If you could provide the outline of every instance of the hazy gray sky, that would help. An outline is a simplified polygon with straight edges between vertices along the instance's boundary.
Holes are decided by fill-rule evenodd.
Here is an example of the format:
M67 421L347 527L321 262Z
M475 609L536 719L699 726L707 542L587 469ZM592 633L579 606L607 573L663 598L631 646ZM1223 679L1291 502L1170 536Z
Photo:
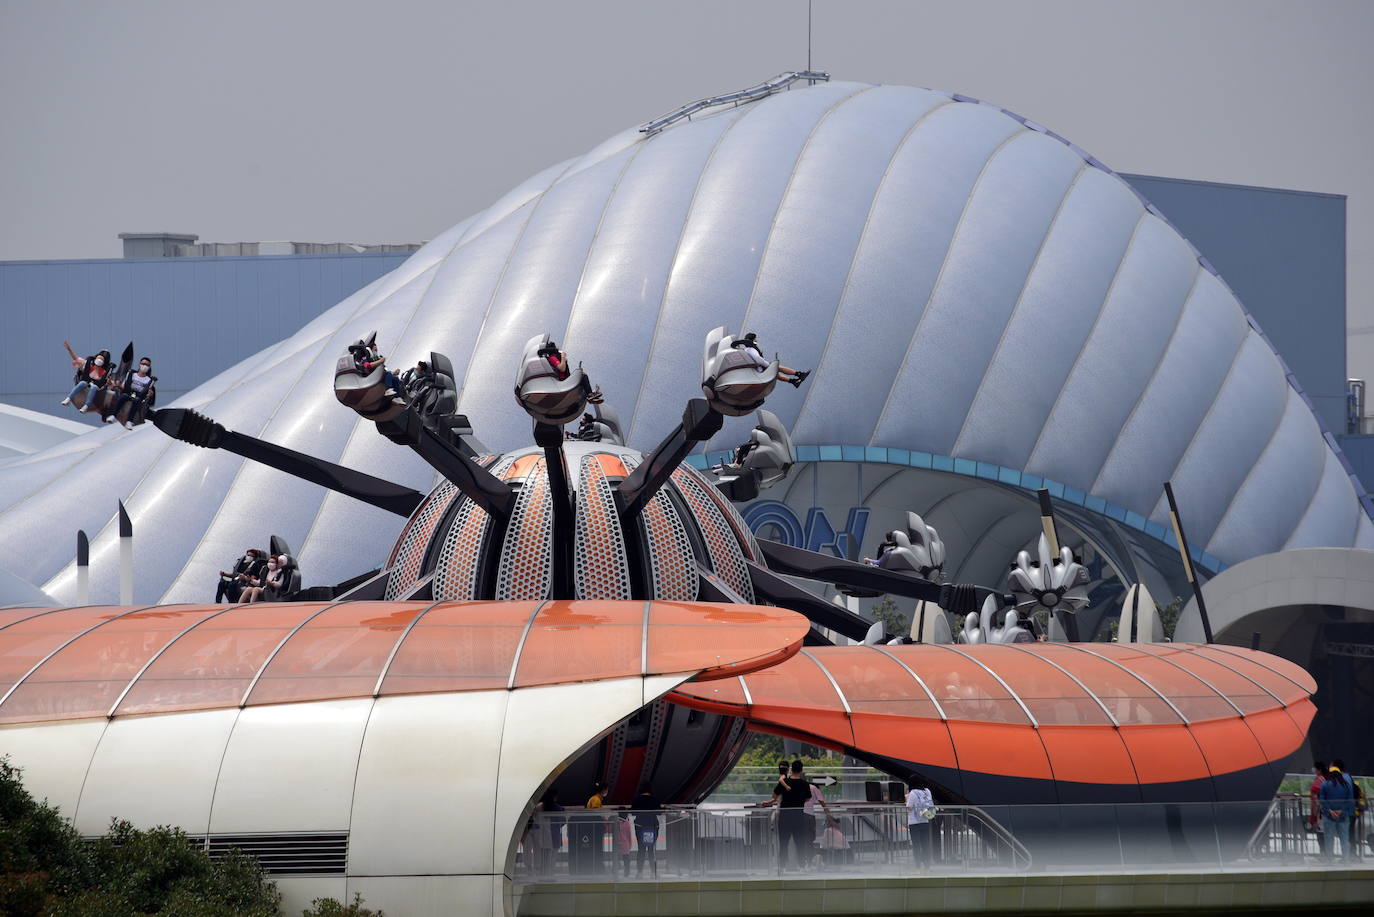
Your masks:
M549 164L583 152L610 134L698 97L743 87L806 62L806 0L521 2L176 0L0 1L0 259L117 257L119 231L186 231L208 240L406 241L430 238ZM1374 379L1374 3L1369 0L815 0L813 64L839 78L950 89L994 102L1053 128L1119 171L1347 194L1351 369Z

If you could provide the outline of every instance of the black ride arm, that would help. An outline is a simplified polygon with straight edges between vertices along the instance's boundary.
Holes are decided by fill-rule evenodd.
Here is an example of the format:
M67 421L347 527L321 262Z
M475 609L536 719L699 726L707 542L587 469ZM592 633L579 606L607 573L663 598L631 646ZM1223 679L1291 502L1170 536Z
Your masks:
M155 426L170 437L203 448L219 448L404 517L409 517L425 496L410 488L249 436L231 431L212 419L193 410L182 408L169 408L154 411L151 418Z
M846 609L831 603L799 587L768 569L750 562L746 562L755 592L766 601L802 614L815 624L839 633L848 638L860 641L864 639L873 622Z
M682 421L642 462L617 488L621 520L626 521L636 518L650 500L660 489L697 443L707 440L721 429L725 417L713 409L705 399L697 398L690 400L685 408Z
M465 452L435 433L412 407L408 407L392 420L377 423L378 430L392 441L409 447L477 504L483 510L503 524L508 521L516 496L508 485L472 460Z
M902 596L935 603L947 611L962 616L979 610L986 596L999 593L981 586L946 584L937 584L927 580L786 545L766 539L756 539L772 572L875 592Z

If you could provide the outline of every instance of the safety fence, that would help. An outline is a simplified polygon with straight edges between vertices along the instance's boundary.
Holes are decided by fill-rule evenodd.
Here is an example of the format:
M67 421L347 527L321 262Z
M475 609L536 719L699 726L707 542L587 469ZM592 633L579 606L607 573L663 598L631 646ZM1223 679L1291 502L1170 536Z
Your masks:
M615 809L535 812L522 835L515 864L515 879L520 882L613 881L763 877L785 871L817 875L886 876L928 871L934 874L1256 869L1278 864L1319 868L1345 862L1325 855L1305 826L1304 798L1280 798L1272 802L991 806L940 806L928 826L909 830L907 808L897 804L833 803L806 814L753 805L708 805L643 812ZM1362 825L1357 825L1356 856L1374 854Z

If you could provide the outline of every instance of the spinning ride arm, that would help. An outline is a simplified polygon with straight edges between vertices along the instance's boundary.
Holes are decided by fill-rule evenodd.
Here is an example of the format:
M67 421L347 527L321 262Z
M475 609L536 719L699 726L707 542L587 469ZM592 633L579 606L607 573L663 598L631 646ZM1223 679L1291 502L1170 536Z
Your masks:
M412 407L408 406L392 419L376 423L379 431L396 443L408 446L486 512L503 523L508 520L515 500L515 494L507 484L478 465L462 450L444 439L427 425Z
M673 472L697 444L708 439L720 430L724 419L705 399L695 398L689 401L684 411L682 422L671 432L617 488L621 520L628 521L636 518L652 498L670 478Z
M989 595L996 595L1005 603L1001 594L982 586L941 584L875 567L821 554L763 539L757 540L771 573L789 575L870 591L875 594L886 593L935 603L947 611L961 616L978 610L983 600Z
M219 448L404 517L410 517L424 496L412 489L249 436L231 431L212 419L193 410L181 408L154 410L151 418L155 426L170 437L203 448Z

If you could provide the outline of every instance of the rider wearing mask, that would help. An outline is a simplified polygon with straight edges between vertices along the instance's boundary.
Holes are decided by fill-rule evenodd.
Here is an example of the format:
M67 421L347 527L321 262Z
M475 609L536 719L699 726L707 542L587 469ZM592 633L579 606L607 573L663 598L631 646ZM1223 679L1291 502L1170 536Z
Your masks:
M147 356L140 360L137 372L126 381L124 390L116 402L110 414L102 418L108 423L113 422L125 405L129 404L129 413L122 425L127 429L133 429L133 416L146 402L153 389L156 378L151 376L151 360Z
M87 391L87 398L80 411L84 413L88 411L96 395L105 383L110 367L110 354L108 350L102 350L93 356L84 358L78 357L68 342L63 342L71 358L72 366L76 371L74 388L59 404L68 406L82 391Z

